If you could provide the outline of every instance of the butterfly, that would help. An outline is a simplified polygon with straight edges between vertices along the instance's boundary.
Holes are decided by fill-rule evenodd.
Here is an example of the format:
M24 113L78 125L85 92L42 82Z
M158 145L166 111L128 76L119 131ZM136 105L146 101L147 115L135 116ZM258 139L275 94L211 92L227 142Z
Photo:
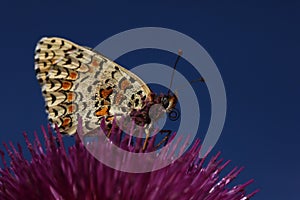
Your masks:
M171 113L174 109L177 103L177 99L176 95L170 92L164 95L156 95L151 90L138 76L96 51L90 48L81 46L63 38L51 37L43 37L37 44L35 51L35 69L36 75L41 87L46 106L45 106L49 121L54 127L56 124L62 134L75 135L77 128L77 115L80 114L83 118L87 119L85 125L87 132L95 129L99 127L101 120L104 120L109 130L112 126L113 120L124 115L130 116L134 120L137 125L146 126L150 124L149 113L149 107L156 103L161 104L165 112ZM145 142L149 138L148 133Z

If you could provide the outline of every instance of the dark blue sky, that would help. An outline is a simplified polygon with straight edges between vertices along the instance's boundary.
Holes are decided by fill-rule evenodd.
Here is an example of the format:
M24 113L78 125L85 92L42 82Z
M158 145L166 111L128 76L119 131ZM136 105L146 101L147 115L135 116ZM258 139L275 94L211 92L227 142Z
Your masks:
M33 68L33 53L36 42L43 36L57 36L64 37L83 45L93 47L110 36L128 29L147 26L155 26L173 29L188 35L200 43L208 52L216 63L223 78L227 93L228 109L225 126L220 139L215 147L214 152L221 150L223 158L232 160L230 167L239 166L246 167L236 182L243 182L253 177L256 181L249 189L261 188L261 192L253 199L292 200L299 199L299 195L300 165L299 153L300 127L299 115L300 111L299 74L300 30L299 26L300 18L300 2L295 0L285 1L231 1L223 2L211 1L203 3L194 0L180 1L171 1L142 3L141 1L103 2L99 1L63 1L24 1L5 3L0 4L0 22L1 34L0 41L1 77L0 81L1 91L0 107L1 115L0 138L1 142L22 142L22 131L30 133L40 130L40 125L47 123L43 101ZM134 53L120 59L120 64L131 66L148 62L150 54L137 52L136 57ZM150 61L165 62L175 57L170 56L166 58L157 56Z

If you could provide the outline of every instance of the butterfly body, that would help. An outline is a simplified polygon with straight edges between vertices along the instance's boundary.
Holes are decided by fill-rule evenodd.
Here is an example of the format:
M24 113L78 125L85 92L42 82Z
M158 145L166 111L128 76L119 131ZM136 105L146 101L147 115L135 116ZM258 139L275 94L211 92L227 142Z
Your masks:
M166 112L170 112L176 104L177 100L175 95L154 95L147 85L137 76L128 70L95 51L61 38L42 38L36 46L35 55L35 66L36 76L40 83L46 104L46 110L50 122L57 125L61 133L71 135L75 134L77 127L77 116L78 114L85 119L85 125L87 132L95 129L99 127L100 121L104 119L110 128L113 120L124 115L131 116L134 121L139 125L143 126L148 125L151 121L149 118L149 107L155 103L160 103Z

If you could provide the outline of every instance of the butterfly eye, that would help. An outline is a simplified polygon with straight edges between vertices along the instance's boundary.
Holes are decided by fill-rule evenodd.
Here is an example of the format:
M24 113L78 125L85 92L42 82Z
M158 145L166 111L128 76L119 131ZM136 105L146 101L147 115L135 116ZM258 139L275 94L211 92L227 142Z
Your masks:
M176 108L172 108L174 109L169 113L169 119L173 121L179 120L177 119L180 117L180 113Z

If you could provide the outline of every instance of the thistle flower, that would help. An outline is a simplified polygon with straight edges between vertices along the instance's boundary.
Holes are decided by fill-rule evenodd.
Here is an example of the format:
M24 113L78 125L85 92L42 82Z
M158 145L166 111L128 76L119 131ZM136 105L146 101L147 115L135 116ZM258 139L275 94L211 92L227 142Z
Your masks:
M28 200L41 199L57 199L61 200L78 199L129 200L164 200L168 199L183 200L245 200L251 198L257 191L247 194L245 189L253 180L247 182L230 188L228 184L241 172L242 168L235 168L224 177L219 177L220 172L228 165L229 161L222 164L223 159L219 159L220 153L210 159L207 165L204 164L205 159L197 159L200 148L199 141L196 141L194 145L182 156L168 166L156 171L144 173L131 173L119 171L109 167L100 162L88 152L78 135L75 136L75 144L66 149L60 133L57 133L57 141L50 130L49 126L47 131L42 127L45 143L44 149L36 133L34 143L30 142L25 132L24 135L25 141L32 157L31 160L26 160L22 152L22 148L18 144L17 149L10 142L10 149L6 143L4 146L11 160L9 167L4 156L4 151L1 152L4 168L0 170L0 199L7 200L30 199ZM113 136L120 136L120 131L113 129L112 139L115 144L122 148L136 153L141 147L138 142L134 145L128 142L128 137L113 137ZM154 136L147 147L147 151L153 151ZM119 161L121 165L123 161Z

